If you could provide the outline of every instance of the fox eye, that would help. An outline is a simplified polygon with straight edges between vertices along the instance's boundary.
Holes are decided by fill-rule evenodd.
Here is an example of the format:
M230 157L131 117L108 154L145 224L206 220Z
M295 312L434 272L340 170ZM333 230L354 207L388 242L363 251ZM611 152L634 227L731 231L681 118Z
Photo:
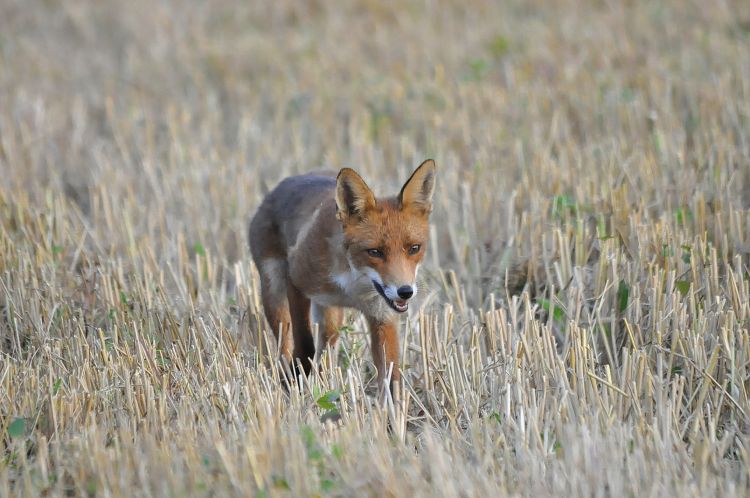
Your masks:
M414 244L409 248L408 253L409 255L413 255L417 254L420 250L421 249L421 245L419 244Z
M374 248L367 250L368 255L375 258L384 258L384 254L381 250Z

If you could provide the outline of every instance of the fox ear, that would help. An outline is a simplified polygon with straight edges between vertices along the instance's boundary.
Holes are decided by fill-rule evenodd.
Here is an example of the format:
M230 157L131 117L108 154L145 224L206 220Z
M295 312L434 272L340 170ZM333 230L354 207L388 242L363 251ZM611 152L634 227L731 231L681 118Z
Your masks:
M432 206L432 198L435 186L436 167L433 159L427 159L417 168L403 186L398 196L399 202L402 207L414 207L426 213L430 213Z
M344 221L353 216L362 218L366 211L375 207L375 198L373 193L361 177L353 170L349 168L343 168L337 176L336 193L337 219Z

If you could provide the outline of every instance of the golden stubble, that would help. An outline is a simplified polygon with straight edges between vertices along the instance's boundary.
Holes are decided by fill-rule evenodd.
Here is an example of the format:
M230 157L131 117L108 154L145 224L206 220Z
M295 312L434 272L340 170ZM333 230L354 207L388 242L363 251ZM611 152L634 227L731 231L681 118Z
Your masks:
M688 5L682 0L615 2L450 2L193 2L46 2L2 2L0 34L0 496L207 496L746 496L749 484L750 434L750 221L748 1ZM423 312L404 320L399 351L404 374L401 418L372 400L375 374L364 320L351 314L335 354L327 353L300 389L285 389L272 336L263 319L257 273L247 252L247 222L264 195L280 178L322 167L355 167L377 192L396 192L417 161L434 156L440 168L425 258L421 267Z

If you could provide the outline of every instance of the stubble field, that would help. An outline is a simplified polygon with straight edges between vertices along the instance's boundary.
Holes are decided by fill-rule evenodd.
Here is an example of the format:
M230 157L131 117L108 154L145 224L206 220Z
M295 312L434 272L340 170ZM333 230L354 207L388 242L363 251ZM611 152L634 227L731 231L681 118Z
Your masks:
M746 496L750 486L750 9L748 2L601 2L589 1L353 2L42 1L0 0L0 496ZM363 321L352 313L337 351L323 354L320 371L297 389L285 390L259 303L258 280L247 247L247 223L265 192L284 176L314 169L355 167L379 193L395 193L414 167L429 156L439 165L432 234L420 287L422 306L401 324L404 396L400 405L381 409L374 400L374 371Z

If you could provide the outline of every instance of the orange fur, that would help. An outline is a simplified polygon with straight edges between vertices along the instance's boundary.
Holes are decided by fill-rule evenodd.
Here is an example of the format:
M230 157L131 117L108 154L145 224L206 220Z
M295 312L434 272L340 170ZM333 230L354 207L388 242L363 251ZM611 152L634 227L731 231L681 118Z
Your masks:
M250 224L250 243L252 255L261 275L261 293L267 320L279 339L282 356L294 369L299 361L305 373L309 373L315 353L315 342L312 336L312 320L323 321L319 325L327 344L335 345L343 316L341 308L355 308L366 316L370 328L373 359L378 372L378 382L385 393L387 372L391 372L391 392L400 379L398 352L398 314L408 310L408 302L418 290L415 282L418 266L423 259L428 239L431 202L435 181L435 164L428 159L416 169L397 196L377 199L361 177L351 169L343 168L335 178L329 174L310 174L285 179L265 198Z

